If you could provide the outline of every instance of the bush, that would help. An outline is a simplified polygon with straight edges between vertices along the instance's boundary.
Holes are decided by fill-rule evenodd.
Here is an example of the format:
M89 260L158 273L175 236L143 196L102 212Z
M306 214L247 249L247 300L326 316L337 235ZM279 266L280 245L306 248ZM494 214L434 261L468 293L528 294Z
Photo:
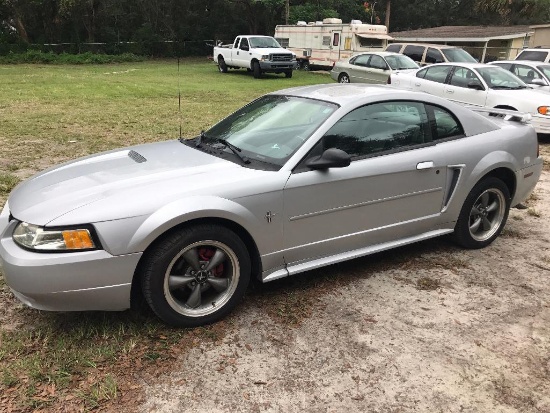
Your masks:
M89 52L78 54L70 54L66 53L56 54L52 52L44 52L37 50L28 50L23 53L10 53L5 56L0 56L0 64L13 64L28 63L51 64L70 64L74 65L83 64L100 64L117 63L143 61L144 57L129 53L125 53L118 55L97 54Z

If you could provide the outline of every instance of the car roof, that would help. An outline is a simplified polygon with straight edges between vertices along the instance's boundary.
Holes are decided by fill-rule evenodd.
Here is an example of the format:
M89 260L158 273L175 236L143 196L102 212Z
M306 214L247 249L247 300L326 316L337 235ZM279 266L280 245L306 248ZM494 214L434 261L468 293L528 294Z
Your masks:
M429 47L436 47L442 49L451 49L449 48L458 49L456 48L461 49L461 47L457 46L446 45L436 44L426 43L406 42L402 42L396 41L398 42L391 43L387 45L389 46L393 44L406 45L415 45Z
M520 53L524 51L537 51L550 52L550 48L524 48L526 49L522 49Z
M550 65L550 63L548 62L539 61L525 60L499 60L497 61L491 62L491 64L505 63L510 64L521 64L533 66L539 66L543 65L546 66Z
M479 69L477 68L492 67L496 67L493 65L483 63L463 62L444 62L442 63L438 63L429 65L422 68L423 69L433 66L460 66L470 68Z
M308 98L334 103L343 107L350 105L353 106L377 102L383 100L419 100L427 102L438 103L445 101L441 98L421 92L407 91L384 85L363 84L359 83L353 84L324 84L298 87L280 90L270 94L292 96Z
M406 56L404 55L396 52L376 51L368 51L364 52L360 52L353 55L352 57L369 54L375 54L383 57L392 56Z

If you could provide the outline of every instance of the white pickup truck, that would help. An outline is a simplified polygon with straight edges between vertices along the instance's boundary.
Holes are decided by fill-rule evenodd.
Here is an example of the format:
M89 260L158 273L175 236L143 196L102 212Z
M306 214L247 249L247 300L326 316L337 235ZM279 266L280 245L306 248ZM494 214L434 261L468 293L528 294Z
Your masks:
M297 62L295 54L281 47L273 37L252 35L246 35L242 36L237 36L233 44L216 46L213 52L214 60L218 65L220 73L226 73L229 68L245 68L249 71L253 72L254 78L260 78L263 72L284 73L287 78L292 77L292 71L297 68Z

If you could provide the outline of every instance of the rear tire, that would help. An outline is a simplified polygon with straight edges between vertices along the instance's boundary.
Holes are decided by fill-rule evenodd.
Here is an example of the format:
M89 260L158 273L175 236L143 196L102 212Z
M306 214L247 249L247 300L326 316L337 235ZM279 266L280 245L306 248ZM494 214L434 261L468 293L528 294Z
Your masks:
M508 187L500 179L492 177L488 177L476 184L466 199L464 203L455 227L454 236L456 242L462 246L469 249L477 249L482 248L492 243L496 237L500 234L507 220L509 212L511 199Z
M253 77L257 79L261 77L262 73L259 63L260 62L255 61L252 63Z
M312 70L310 64L308 60L302 60L300 66L301 70L308 71Z
M225 62L223 57L220 56L218 59L218 66L220 73L227 73L228 69L228 68Z
M168 324L180 327L194 327L215 322L228 314L241 300L245 293L250 278L251 266L248 251L242 240L228 228L216 225L198 225L169 234L146 252L140 272L143 294L148 304L158 317Z

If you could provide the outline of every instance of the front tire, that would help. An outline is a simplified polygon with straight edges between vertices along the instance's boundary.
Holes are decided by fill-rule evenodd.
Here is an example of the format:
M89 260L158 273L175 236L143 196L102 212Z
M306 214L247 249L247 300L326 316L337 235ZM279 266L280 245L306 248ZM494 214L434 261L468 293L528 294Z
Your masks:
M462 208L459 218L455 226L454 236L457 243L466 248L473 249L482 248L492 243L502 230L507 220L509 212L511 199L508 187L498 178L490 177L482 180L475 186L467 197Z
M162 239L147 252L141 271L143 294L148 304L158 317L168 324L180 327L194 327L215 322L228 314L240 301L244 295L250 278L251 266L247 248L241 239L233 232L225 227L214 225L199 225L171 233Z
M341 83L350 83L350 79L348 74L346 73L341 73L338 78L338 82Z
M262 73L259 63L260 62L255 61L252 63L253 77L257 79L261 77Z
M292 78L293 72L292 70L288 70L290 71L285 71L285 78Z

